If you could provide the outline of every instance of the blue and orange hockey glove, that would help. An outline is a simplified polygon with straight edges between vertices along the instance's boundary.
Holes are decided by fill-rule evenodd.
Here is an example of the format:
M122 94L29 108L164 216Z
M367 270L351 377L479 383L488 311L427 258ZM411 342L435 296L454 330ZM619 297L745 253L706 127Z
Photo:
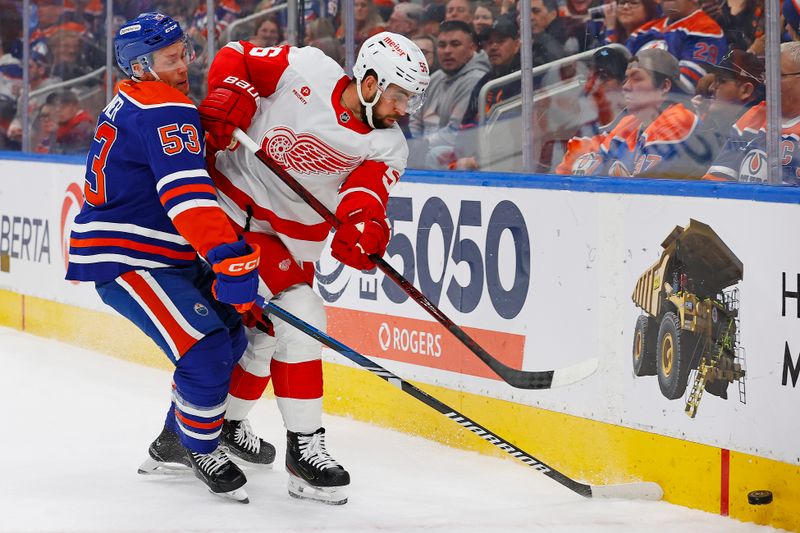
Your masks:
M341 221L341 225L334 235L331 245L331 252L333 257L349 266L361 270L371 270L376 265L368 256L372 254L383 255L389 242L390 234L390 226L382 205L370 195L362 192L352 192L343 197L336 211L337 218Z
M250 245L241 238L237 241L219 245L209 250L207 258L216 276L211 290L218 301L233 305L241 314L251 308L257 296L259 279L258 274L258 267L260 260L260 248L257 244Z

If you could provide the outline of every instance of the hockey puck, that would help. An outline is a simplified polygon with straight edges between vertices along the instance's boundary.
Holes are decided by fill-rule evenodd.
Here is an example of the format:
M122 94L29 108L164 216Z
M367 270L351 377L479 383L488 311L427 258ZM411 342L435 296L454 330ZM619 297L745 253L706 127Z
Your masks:
M748 493L748 500L749 504L754 505L763 505L771 503L773 500L773 495L771 491L767 490L756 490Z

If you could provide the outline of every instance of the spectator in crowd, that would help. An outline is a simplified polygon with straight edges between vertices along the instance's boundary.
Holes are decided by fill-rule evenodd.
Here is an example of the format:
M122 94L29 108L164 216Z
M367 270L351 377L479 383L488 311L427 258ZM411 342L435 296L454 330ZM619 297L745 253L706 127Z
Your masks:
M598 151L608 132L612 130L624 116L624 102L622 89L625 79L630 54L617 48L603 47L595 52L589 64L590 69L581 99L577 99L574 115L584 122L577 127L574 135L566 144L565 153L561 162L554 171L558 174L570 174L577 158L587 153Z
M44 154L51 153L56 143L56 137L58 126L56 119L56 110L52 104L45 102L39 109L33 121L31 145L35 153L40 153Z
M60 78L48 76L50 68L45 46L43 41L39 41L31 51L31 57L29 71L29 91L28 109L31 115L45 102L45 95L40 95L30 96L30 92L56 85L62 81ZM15 142L22 143L23 132L22 101L22 96L20 92L17 96L18 103L17 108L17 115L8 127L7 135ZM36 129L35 125L31 123L30 130L32 134L36 134Z
M597 40L606 44L611 43L619 43L624 44L632 33L645 23L660 18L660 7L657 0L618 0L605 4L604 35Z
M701 9L716 21L723 30L729 46L732 49L748 50L756 41L761 39L765 33L764 24L764 0L701 0Z
M800 0L783 0L782 12L785 24L785 34L783 37L783 42L800 41Z
M395 4L387 23L387 30L391 32L400 34L412 39L419 34L419 28L426 10L420 5L408 2Z
M484 85L490 81L514 72L520 70L520 56L519 52L521 43L516 22L508 17L500 17L495 22L482 43L490 64L491 68L476 84L470 96L469 104L462 120L462 127L470 128L478 125L478 111L480 105L484 105L487 113L491 107L500 102L519 94L521 85L519 81L496 90L488 91L485 102L479 102L479 94Z
M475 85L489 69L488 61L483 54L477 54L477 39L471 24L458 20L449 20L441 24L437 45L440 69L432 75L425 102L420 110L412 116L410 123L410 131L414 139L410 145L411 157L428 156L426 161L417 160L410 163L418 166L422 164L429 167L437 168L446 167L453 162L455 135L460 126L469 103L469 97Z
M481 90L488 82L520 69L520 45L519 32L515 21L508 17L500 17L494 23L484 40L483 46L492 68L475 85L469 98L469 103L461 124L462 130L457 137L456 152L457 160L454 168L465 169L477 169L478 165L475 155L477 151L476 135L482 134L479 130L479 106L484 106L487 114L494 105L520 94L521 88L520 80L505 85L496 89L491 89L487 92L485 100L481 101L479 97Z
M436 53L436 48L437 40L433 36L427 35L420 35L412 39L415 44L419 47L425 57L429 67L430 74L432 74L439 69L438 60Z
M277 18L272 15L267 15L260 23L257 27L255 34L251 37L250 42L259 47L263 48L276 46L285 42L283 30L278 22Z
M329 18L318 18L306 24L304 39L304 44L308 45L315 40L331 37L335 38L336 32L334 29L333 24Z
M675 88L680 76L679 62L663 49L651 48L642 51L630 60L623 89L627 113L605 137L598 150L577 158L569 173L576 175L602 175L614 177L652 177L681 179L700 178L711 160L711 150L704 138L699 134L700 118L680 102L675 102Z
M469 0L449 0L446 4L445 16L445 20L459 20L471 25L474 15L474 4Z
M739 49L730 51L721 61L719 65L705 65L710 77L708 108L701 116L709 138L714 140L715 155L721 150L728 137L732 126L747 111L765 99L765 66L764 59Z
M9 128L16 113L16 99L7 94L0 94L0 150L12 150L16 151L21 150L21 144L18 140L12 139L9 135Z
M589 9L595 1L593 0L566 0L565 4L559 9L559 16L563 18L568 18L575 19L581 22L586 22L590 19Z
M781 45L780 67L781 81L780 93L781 97L781 110L783 119L781 137L782 176L770 179L766 151L767 106L765 100L749 109L735 124L723 149L703 178L717 181L766 182L781 182L785 184L800 185L800 104L800 41L786 42Z
M493 2L483 1L476 5L472 23L475 31L481 41L485 40L489 32L498 16L497 8Z
M82 109L77 95L69 89L60 92L52 93L47 97L46 102L54 110L58 126L56 133L55 143L52 147L51 153L68 154L82 154L87 152L93 136L95 126L93 117L86 111Z
M507 15L513 18L516 18L518 14L517 11L517 0L493 0L497 8L498 16L503 16Z
M545 64L577 52L579 48L579 42L575 37L568 34L569 30L564 20L558 17L558 0L531 0L531 28L533 44L533 62L534 66Z
M639 50L652 47L666 48L679 61L681 73L679 83L688 91L693 91L698 81L706 72L699 62L715 64L728 52L728 46L724 34L718 23L700 9L697 0L663 0L662 7L666 16L646 23L633 33L625 43L632 54L638 54Z
M323 51L323 53L332 59L340 65L344 67L345 55L344 49L340 41L334 37L320 37L322 38L315 39L310 42L310 46L315 47Z
M90 44L91 38L87 36L86 38L79 32L71 30L59 30L50 36L47 41L47 45L52 55L52 63L50 75L59 77L65 80L71 79L91 72L105 63L105 50L100 48L95 44Z
M355 33L356 47L357 49L364 40L385 30L384 22L374 2L370 0L354 0ZM336 37L340 39L344 39L345 33L344 22L342 22L336 33Z
M36 4L36 26L30 36L32 41L50 37L56 33L62 31L69 31L83 34L88 32L88 28L84 25L78 22L73 21L68 15L68 11L63 0L39 0Z
M388 20L394 8L395 4L395 0L370 0L376 7L377 11L380 16L382 21Z
M8 96L15 99L18 98L22 91L23 79L23 72L22 61L13 54L9 52L0 55L0 95Z
M437 3L431 3L426 6L420 25L418 32L419 34L424 35L438 36L440 24L444 21L445 13L445 6Z

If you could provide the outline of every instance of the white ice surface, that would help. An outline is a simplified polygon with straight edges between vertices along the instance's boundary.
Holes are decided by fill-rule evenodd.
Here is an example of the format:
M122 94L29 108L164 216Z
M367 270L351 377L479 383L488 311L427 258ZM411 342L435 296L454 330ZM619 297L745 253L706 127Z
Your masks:
M274 401L261 400L249 417L258 433L277 445L279 458L274 470L247 469L250 505L227 502L210 494L193 476L142 476L135 473L151 440L159 433L168 403L169 373L0 327L0 398L4 407L0 443L0 531L42 531L121 532L146 531L422 531L445 532L484 531L588 532L731 533L775 531L662 502L586 500L521 463L483 456L343 418L327 416L328 449L352 474L348 505L334 507L290 498L286 492L287 477L282 467L284 431ZM376 377L374 387L389 386Z

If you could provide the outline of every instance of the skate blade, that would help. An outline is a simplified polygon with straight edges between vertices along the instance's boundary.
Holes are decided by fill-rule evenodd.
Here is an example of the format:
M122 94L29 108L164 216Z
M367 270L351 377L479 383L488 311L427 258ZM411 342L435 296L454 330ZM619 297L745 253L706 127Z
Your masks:
M166 463L158 461L152 458L149 458L141 464L138 469L138 474L147 475L178 475L192 473L192 469L190 467L177 463Z
M309 500L332 505L341 505L346 504L348 500L346 492L346 486L334 487L316 487L311 485L305 481L289 473L288 489L289 495L297 499Z
M215 493L209 489L209 491L216 496L239 503L245 504L249 504L249 496L244 488L240 488L232 491L226 492Z

